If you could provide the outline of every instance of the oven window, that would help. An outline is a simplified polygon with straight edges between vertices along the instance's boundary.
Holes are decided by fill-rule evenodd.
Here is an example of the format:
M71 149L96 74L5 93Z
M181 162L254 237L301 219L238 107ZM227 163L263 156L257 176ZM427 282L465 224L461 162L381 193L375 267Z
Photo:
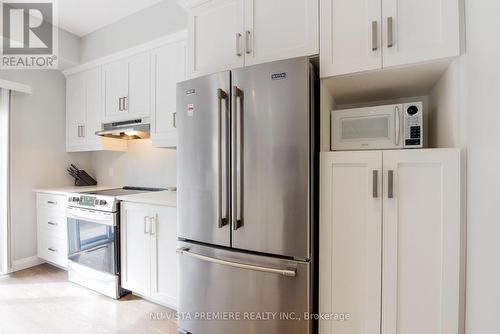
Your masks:
M68 218L68 244L69 260L97 270L117 275L118 271L116 260L117 250L118 243L116 239L117 233L117 227L110 226L78 219Z

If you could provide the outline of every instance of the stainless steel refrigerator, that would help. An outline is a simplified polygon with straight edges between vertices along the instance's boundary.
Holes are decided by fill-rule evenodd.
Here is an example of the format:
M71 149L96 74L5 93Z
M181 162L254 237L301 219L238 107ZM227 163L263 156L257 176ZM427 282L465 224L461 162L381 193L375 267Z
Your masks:
M318 91L318 82L314 66L308 58L297 58L223 72L182 82L177 85L177 118L178 138L177 159L178 186L179 286L179 333L205 334L238 333L242 334L311 333L313 323L303 318L315 310L316 303L313 292L315 279L316 200L317 120L316 102Z

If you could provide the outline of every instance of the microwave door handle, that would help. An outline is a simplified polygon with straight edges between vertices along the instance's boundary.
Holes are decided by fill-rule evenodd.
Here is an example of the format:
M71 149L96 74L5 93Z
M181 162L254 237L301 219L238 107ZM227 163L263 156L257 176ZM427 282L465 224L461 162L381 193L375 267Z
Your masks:
M401 129L400 130L401 125L400 124L400 109L398 105L397 107L396 105L394 114L395 126L395 146L399 146L400 139L400 135Z

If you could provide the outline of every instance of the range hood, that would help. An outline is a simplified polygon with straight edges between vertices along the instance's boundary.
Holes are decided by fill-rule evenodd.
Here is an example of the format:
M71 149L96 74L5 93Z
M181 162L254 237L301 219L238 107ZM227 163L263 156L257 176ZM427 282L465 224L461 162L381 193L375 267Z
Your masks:
M142 119L135 119L131 120L108 123L102 125L102 131L96 131L95 134L100 136L112 138L128 140L137 139L145 139L150 137L150 126L149 119L144 118Z

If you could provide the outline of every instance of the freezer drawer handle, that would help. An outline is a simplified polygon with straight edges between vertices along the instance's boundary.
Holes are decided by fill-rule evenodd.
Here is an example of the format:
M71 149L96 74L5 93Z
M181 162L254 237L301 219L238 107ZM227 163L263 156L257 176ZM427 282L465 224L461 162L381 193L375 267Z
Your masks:
M282 269L266 267L259 266L229 261L219 259L203 255L189 251L189 249L185 248L181 248L177 249L177 253L181 255L185 255L202 260L213 263L229 266L237 268L270 273L278 274L289 277L296 277L296 269Z

